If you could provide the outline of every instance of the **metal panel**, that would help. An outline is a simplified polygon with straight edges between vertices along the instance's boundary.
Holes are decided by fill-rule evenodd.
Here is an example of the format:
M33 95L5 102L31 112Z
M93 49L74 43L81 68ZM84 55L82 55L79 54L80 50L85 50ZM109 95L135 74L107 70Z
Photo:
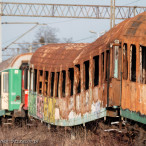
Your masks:
M37 117L37 104L35 103L37 103L36 99L37 101L37 94L34 92L29 92L28 105L28 113L30 116Z
M15 69L10 69L9 72L9 110L11 111L15 109L16 109L18 110L20 106L21 102L21 70Z
M40 95L38 95L37 98L37 117L42 120L43 120L43 108L44 104L43 101L43 97Z

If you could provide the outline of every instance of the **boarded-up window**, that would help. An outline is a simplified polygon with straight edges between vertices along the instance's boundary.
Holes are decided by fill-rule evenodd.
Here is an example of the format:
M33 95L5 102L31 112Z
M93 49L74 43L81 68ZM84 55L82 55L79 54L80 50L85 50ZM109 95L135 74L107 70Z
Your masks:
M99 56L96 56L93 58L94 62L94 86L98 85L99 83Z
M130 73L131 81L136 82L136 46L135 45L131 45L131 54L129 55L131 55L130 59L131 59L130 65L131 69L131 75Z
M62 97L65 97L65 91L66 79L66 71L62 71L62 78L63 76L62 85Z
M70 96L74 95L73 94L73 90L74 82L74 68L69 68L69 76L71 85Z
M53 72L51 72L51 97L53 97L54 85L54 77L55 73Z
M87 62L84 62L84 72L85 86L85 90L89 89L89 61L85 61Z
M127 80L128 78L128 61L127 48L127 44L124 44L123 49L123 79Z
M141 46L140 49L141 52L140 57L140 62L141 70L140 68L141 79L141 83L146 84L146 47L145 46Z

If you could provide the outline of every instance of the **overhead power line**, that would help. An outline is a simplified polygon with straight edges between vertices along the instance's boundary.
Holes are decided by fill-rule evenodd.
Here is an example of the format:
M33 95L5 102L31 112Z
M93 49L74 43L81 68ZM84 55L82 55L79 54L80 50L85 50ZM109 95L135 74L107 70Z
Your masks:
M142 0L138 0L128 3L124 4L125 6L126 4L126 6L140 1Z

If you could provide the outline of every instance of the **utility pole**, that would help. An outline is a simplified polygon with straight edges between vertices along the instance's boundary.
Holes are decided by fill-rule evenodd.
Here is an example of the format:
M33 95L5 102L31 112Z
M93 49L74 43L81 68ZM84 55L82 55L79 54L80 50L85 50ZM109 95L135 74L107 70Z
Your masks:
M114 1L113 4L113 28L115 25L115 0L112 1Z
M2 27L1 22L2 12L2 8L1 10L2 6L0 3L0 64L2 61ZM0 0L1 3L3 1L1 0Z
M110 28L114 27L115 25L115 0L111 0L111 10L110 23Z
M111 8L109 9L111 9L110 13L111 11L110 18L110 28L112 28L113 24L113 16L112 18L113 14L113 0L111 0Z

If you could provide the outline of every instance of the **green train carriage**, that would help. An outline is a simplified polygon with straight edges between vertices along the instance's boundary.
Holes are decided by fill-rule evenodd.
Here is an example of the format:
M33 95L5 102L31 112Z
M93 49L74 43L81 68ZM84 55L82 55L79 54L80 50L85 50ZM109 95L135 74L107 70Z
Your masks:
M4 115L13 115L15 117L25 117L25 113L22 108L22 97L21 93L22 85L21 81L22 77L22 73L21 70L17 69L6 69L8 70L1 71L0 74L0 106L0 112L1 116Z

